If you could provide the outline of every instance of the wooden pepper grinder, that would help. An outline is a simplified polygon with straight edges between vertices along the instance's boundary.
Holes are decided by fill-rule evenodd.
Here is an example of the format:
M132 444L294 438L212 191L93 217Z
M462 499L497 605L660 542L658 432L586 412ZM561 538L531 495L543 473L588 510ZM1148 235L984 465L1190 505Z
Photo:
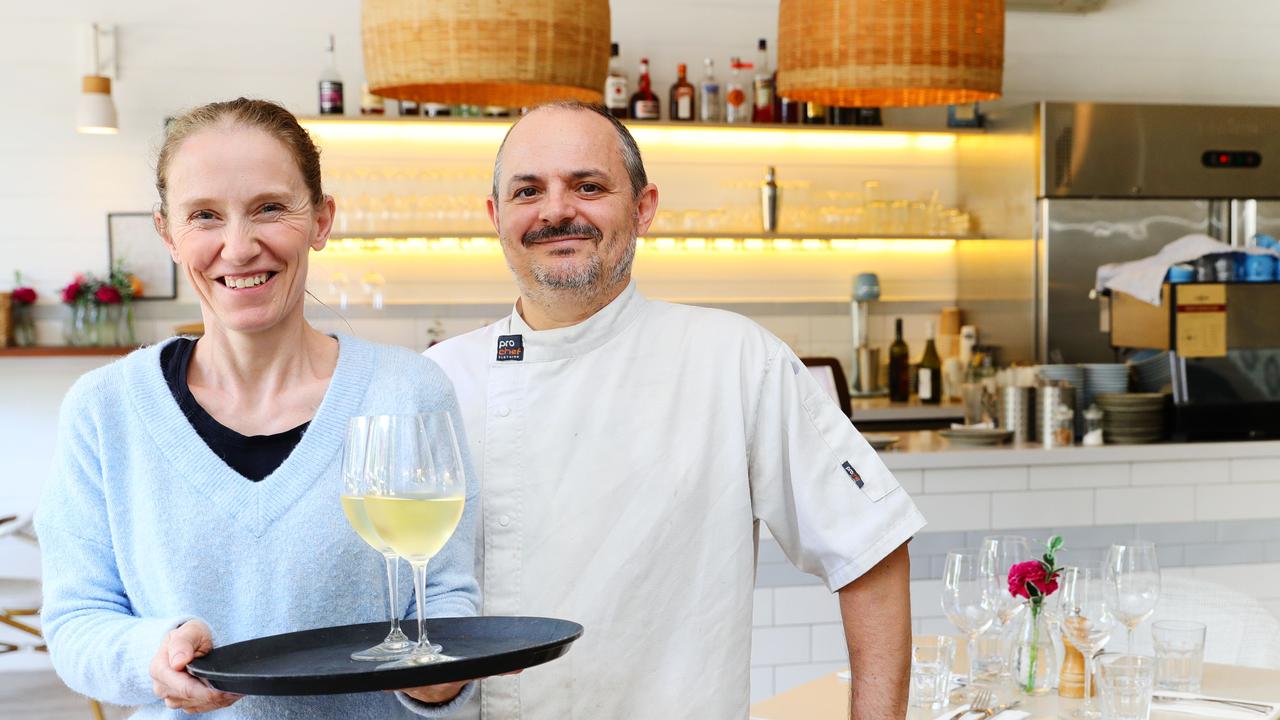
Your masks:
M1085 665L1083 655L1070 640L1070 627L1086 621L1078 615L1065 618L1063 638L1065 650L1064 660L1061 666L1058 685L1058 694L1063 698L1084 699L1084 679ZM1091 695L1096 695L1096 683L1091 686Z

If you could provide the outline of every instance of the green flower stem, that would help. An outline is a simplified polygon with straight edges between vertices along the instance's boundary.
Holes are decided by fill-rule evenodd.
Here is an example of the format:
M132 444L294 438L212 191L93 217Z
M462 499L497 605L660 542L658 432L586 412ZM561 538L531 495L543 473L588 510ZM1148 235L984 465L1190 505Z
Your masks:
M1032 625L1029 654L1028 673L1025 690L1029 695L1035 690L1035 681L1038 647L1038 615L1040 611L1040 603L1032 603L1030 613L1030 621Z

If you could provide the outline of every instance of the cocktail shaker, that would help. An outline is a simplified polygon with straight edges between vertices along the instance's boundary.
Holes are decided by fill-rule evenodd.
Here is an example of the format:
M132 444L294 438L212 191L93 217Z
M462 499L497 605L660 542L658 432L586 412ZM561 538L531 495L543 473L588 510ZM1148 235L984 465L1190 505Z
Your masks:
M769 166L764 180L761 184L760 191L761 195L762 229L764 233L777 233L779 210L779 189L776 182L774 166Z

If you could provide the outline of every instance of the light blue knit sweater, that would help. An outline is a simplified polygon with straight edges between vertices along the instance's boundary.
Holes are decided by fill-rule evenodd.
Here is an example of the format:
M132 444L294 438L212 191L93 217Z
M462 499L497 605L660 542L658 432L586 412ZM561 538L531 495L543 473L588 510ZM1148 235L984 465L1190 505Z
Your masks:
M256 484L235 473L201 440L174 402L158 361L163 342L83 376L68 393L62 407L54 472L35 517L43 558L43 625L56 671L72 690L115 704L144 706L134 718L191 717L166 708L153 695L148 667L166 632L190 618L201 618L212 628L215 646L262 636L319 627L386 619L383 557L363 543L345 521L340 505L337 471L347 419L354 415L449 410L459 434L463 429L451 383L435 363L412 352L339 335L339 359L326 396L298 446L275 472ZM292 697L249 696L209 716L221 718L385 718L445 715L460 706L474 690L470 687L449 706L427 706L394 693ZM471 479L463 518L454 536L428 567L428 617L476 615L479 591L473 573L477 488ZM407 617L415 613L408 567L402 568L399 595Z

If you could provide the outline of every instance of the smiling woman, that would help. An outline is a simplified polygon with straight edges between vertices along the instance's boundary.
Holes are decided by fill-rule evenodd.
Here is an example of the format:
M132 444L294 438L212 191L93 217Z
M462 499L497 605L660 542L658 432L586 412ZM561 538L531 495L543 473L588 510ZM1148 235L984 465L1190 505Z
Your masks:
M402 717L448 713L472 693L461 684L331 698L237 696L212 689L188 674L187 663L218 645L307 628L384 620L382 558L348 528L332 483L349 417L360 415L450 412L461 427L451 385L436 365L411 352L320 333L306 322L303 309L309 255L327 243L336 207L321 187L318 149L290 113L271 102L242 99L199 107L173 122L156 164L160 202L153 224L199 299L206 333L198 340L173 338L82 377L64 400L55 472L37 516L44 566L44 626L53 664L70 688L121 705L142 705L135 717L161 717L226 708L223 717ZM468 502L456 532L434 560L422 610L401 604L395 614L475 615L478 593L472 570L474 511ZM235 573L220 572L234 559ZM410 598L407 583L397 595Z

